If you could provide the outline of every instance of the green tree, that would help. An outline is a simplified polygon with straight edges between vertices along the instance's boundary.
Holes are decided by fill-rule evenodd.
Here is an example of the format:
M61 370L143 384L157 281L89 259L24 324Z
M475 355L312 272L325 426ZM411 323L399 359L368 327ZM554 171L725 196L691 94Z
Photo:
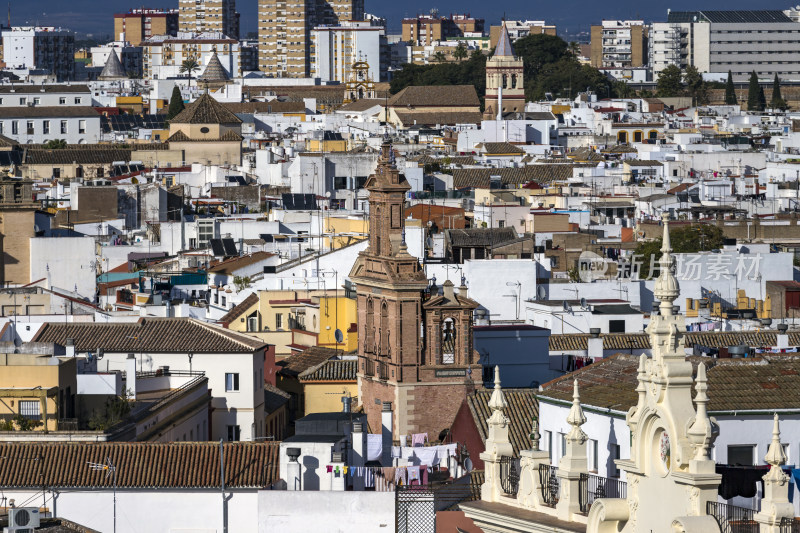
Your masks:
M581 56L581 50L580 45L578 42L574 41L570 41L568 45L568 50L571 55L577 58Z
M456 60L461 61L467 58L468 52L466 44L462 40L453 51L453 56Z
M179 69L179 73L184 74L189 73L190 86L193 73L200 70L200 65L195 59L191 58L183 61Z
M683 75L683 81L689 94L692 98L695 105L701 103L700 101L703 97L704 91L704 82L702 76L696 67L690 64L686 69Z
M763 112L766 108L766 99L763 87L761 86L759 87L758 102L758 109Z
M670 230L670 240L674 253L695 253L701 251L708 251L721 248L724 241L724 234L718 226L710 224L697 224L677 228ZM639 272L639 279L647 279L651 274L651 264L657 268L661 255L662 238L640 243L635 250L636 259L640 261ZM658 272L653 272L654 277Z
M170 101L166 118L168 121L172 119L180 113L185 107L179 86L174 86Z
M635 92L626 81L619 80L614 82L613 83L613 92L617 97L622 98L629 98L635 96Z
M759 111L764 109L760 107L760 87L757 75L754 70L751 74L749 81L748 96L747 105L748 111Z
M770 103L770 107L774 109L779 109L784 112L788 107L787 102L783 99L780 84L780 80L777 74L776 74L774 79L772 93L772 97Z
M434 55L432 60L438 63L442 63L446 62L446 58L445 54L441 51L437 51Z
M732 73L729 69L727 81L725 87L725 105L737 105L738 103L736 95L733 80Z
M680 68L674 65L669 65L659 73L657 81L657 94L661 97L672 97L681 96L683 93L682 76Z
M67 148L68 144L66 140L62 139L53 139L46 142L43 146L48 149L62 149Z

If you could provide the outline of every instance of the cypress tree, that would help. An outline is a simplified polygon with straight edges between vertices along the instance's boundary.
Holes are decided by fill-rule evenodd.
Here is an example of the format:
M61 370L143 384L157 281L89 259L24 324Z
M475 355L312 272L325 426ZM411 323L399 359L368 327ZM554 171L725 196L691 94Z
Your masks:
M766 108L766 101L765 94L763 88L764 87L759 87L759 91L758 108L759 111L764 111Z
M749 81L748 96L747 105L748 111L755 111L759 109L760 94L759 96L760 87L757 74L753 71L750 77Z
M170 120L179 114L185 108L181 93L178 85L174 86L169 105L166 120Z
M731 71L729 69L727 81L725 89L725 105L737 105L737 100Z
M772 96L770 103L770 107L774 109L779 109L783 110L787 107L786 103L782 97L781 89L780 84L780 79L776 73L773 85Z

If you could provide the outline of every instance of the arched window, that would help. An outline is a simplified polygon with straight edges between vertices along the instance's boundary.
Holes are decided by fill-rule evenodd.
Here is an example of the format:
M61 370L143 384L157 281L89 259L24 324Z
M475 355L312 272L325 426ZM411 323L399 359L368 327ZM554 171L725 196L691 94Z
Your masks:
M381 307L380 326L380 355L388 357L390 356L389 338L389 328L388 305L384 300Z
M617 142L620 144L627 144L628 140L628 136L626 131L619 131L617 135Z
M442 324L441 340L442 352L441 364L455 364L456 337L456 324L454 318L446 318Z
M502 86L504 89L508 87L508 78L507 74L503 74L502 77Z
M517 76L516 74L512 74L511 79L511 87L512 89L516 88L517 84Z
M375 353L375 334L374 307L372 298L367 298L366 315L366 321L364 335L364 351L367 353Z

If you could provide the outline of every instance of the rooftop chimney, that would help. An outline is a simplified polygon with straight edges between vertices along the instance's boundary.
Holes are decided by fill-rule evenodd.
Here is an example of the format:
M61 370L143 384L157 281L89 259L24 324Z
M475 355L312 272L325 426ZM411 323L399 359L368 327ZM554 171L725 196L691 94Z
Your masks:
M67 357L75 357L75 350L74 339L70 338L67 338L66 341L66 347L65 345L66 352L65 352Z
M287 448L286 451L289 461L287 465L287 490L294 491L302 490L301 485L301 466L298 459L301 453L301 448Z
M587 356L593 359L603 359L603 349L604 351L603 339L599 335L599 328L590 328L590 336L587 340Z
M136 400L136 361L134 353L129 353L126 360L126 389L131 393L131 399Z

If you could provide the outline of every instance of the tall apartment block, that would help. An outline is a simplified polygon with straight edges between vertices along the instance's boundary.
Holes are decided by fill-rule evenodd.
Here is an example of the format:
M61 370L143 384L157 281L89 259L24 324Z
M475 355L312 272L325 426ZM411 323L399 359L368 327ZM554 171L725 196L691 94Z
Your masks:
M258 9L258 26L259 44L258 48L259 68L269 76L298 78L309 77L311 72L313 51L312 32L316 26L338 26L343 22L364 20L364 0L259 0Z
M675 65L683 69L690 65L694 66L702 73L715 73L724 78L729 70L736 82L746 81L754 70L761 80L772 80L776 74L783 79L800 80L800 63L797 59L800 52L800 11L795 8L784 11L772 10L730 11L669 11L666 22L653 23L650 32L651 36L650 65L656 75L669 65Z
M233 39L239 39L239 15L236 11L235 0L179 0L179 31L183 32L200 33L207 32L222 33Z
M416 17L402 19L402 40L415 46L428 46L451 37L483 36L485 23L484 19L477 19L468 15L451 15L450 17L440 16L435 12L429 15L420 15Z
M74 74L74 34L65 29L52 27L13 27L2 30L2 60L6 66L6 70L17 71L17 75L25 75L25 71L34 70L46 70L54 74L58 82L73 80Z
M605 20L599 25L591 25L591 45L590 60L593 67L603 69L640 67L647 64L648 58L648 29L641 20Z
M544 21L540 20L536 21L527 20L523 21L510 21L506 20L504 24L510 38L512 42L530 35L545 34L555 36L557 35L557 29L555 25L549 25ZM502 25L490 26L490 47L495 48L502 35L503 29Z
M178 29L178 9L167 10L138 8L125 13L114 15L114 40L122 40L121 36L124 34L125 39L133 46L140 46L142 42L154 36L163 35L176 36Z

